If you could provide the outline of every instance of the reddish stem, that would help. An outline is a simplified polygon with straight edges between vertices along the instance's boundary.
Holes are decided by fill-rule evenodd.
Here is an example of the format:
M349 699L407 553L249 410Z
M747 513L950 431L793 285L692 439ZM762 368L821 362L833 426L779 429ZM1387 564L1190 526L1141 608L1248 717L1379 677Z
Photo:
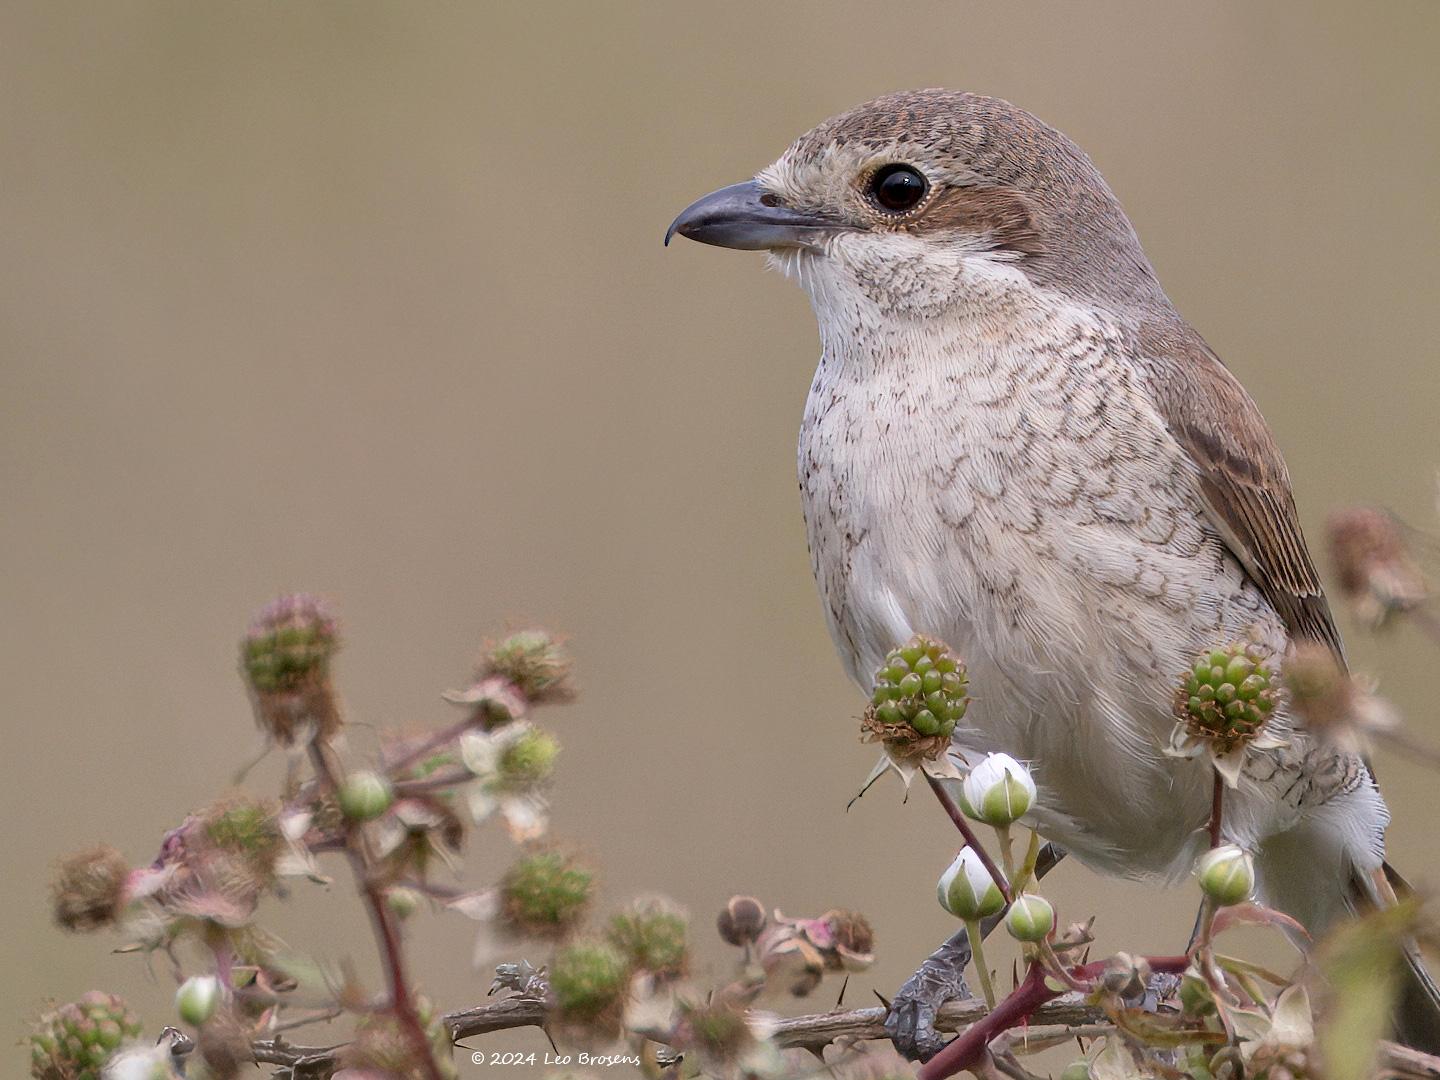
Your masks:
M977 855L997 886L1008 906L1012 899L1009 883L1007 877L994 862L984 847L976 837L967 819L938 779L926 773L926 779L931 789L953 823L960 832L966 843Z
M1051 988L1047 983L1045 969L1033 961L1019 986L990 1012L970 1026L942 1049L918 1071L917 1080L942 1080L975 1065L980 1061L991 1041L1003 1032L1022 1023L1037 1009L1065 992ZM1146 958L1153 972L1179 974L1189 966L1190 958L1184 955ZM1072 967L1069 973L1078 981L1091 981L1104 972L1105 961Z
M1209 824L1209 833L1210 845L1212 849L1220 846L1222 841L1222 832L1224 781L1218 770L1214 770L1211 814Z
M428 1080L445 1080L435 1060L430 1042L416 1008L405 968L398 927L393 914L386 903L383 889L372 880L364 853L353 830L347 829L345 852L351 865L356 882L364 898L377 941L381 949L392 1011L411 1044L412 1049ZM318 779L323 787L333 791L338 789L337 779L326 753L326 747L317 739L310 742L309 751Z

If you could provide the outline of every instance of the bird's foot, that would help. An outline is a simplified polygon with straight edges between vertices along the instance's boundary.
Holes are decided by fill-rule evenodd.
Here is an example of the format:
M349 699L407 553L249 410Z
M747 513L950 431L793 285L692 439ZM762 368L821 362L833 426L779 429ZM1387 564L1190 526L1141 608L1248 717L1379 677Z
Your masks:
M964 978L964 970L970 959L971 950L967 934L962 930L933 953L904 984L891 1002L885 1025L885 1030L897 1052L908 1060L929 1061L948 1041L934 1028L938 1009L947 1001L972 997Z

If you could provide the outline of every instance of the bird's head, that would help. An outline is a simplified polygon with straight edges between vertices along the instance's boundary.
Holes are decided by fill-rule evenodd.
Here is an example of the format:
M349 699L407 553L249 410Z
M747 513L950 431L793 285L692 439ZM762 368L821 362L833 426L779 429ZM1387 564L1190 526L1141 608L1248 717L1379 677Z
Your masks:
M696 201L675 219L665 240L678 234L710 245L769 251L775 263L809 290L818 307L854 303L857 292L889 315L928 317L1016 281L1056 289L1072 298L1119 303L1159 289L1130 224L1099 172L1072 141L1026 112L998 99L942 89L885 95L822 123L801 137L752 180L723 188Z

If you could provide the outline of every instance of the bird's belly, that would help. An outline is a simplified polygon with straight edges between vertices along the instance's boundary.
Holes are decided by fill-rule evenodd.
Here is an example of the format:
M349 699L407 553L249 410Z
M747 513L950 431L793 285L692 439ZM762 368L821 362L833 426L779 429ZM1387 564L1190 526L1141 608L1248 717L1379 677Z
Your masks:
M1045 831L1094 865L1133 876L1171 876L1188 861L1189 836L1204 822L1209 800L1209 774L1195 762L1176 761L1163 752L1173 720L1168 709L1176 679L1200 649L1241 636L1253 622L1269 620L1263 632L1283 642L1283 632L1206 523L1172 440L1123 378L1103 388L1072 385L990 406L962 400L934 407L948 387L936 383L918 403L913 377L896 399L912 407L882 423L877 418L872 384L869 400L817 408L814 390L801 443L801 483L814 570L833 637L851 676L867 691L883 654L916 632L938 636L963 655L970 669L973 703L957 742L970 751L1005 751L1034 763L1041 790Z

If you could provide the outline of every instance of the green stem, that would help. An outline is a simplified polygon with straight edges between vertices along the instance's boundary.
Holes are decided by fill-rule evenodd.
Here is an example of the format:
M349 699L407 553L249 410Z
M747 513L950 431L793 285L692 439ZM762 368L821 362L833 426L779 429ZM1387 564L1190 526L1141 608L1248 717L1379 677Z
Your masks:
M972 951L972 958L975 964L982 991L987 1004L987 1008L993 1010L996 1004L996 997L983 947L983 932L979 920L964 920Z
M1018 895L1015 885L1017 878L1012 847L1012 839L1010 825L994 826L1000 847L1001 859L1007 882L1010 886L1011 896Z
M1030 835L1026 854L1018 876L1012 886L1012 893L1017 896L1024 891L1034 876L1040 849L1040 838L1038 832L1032 829Z

